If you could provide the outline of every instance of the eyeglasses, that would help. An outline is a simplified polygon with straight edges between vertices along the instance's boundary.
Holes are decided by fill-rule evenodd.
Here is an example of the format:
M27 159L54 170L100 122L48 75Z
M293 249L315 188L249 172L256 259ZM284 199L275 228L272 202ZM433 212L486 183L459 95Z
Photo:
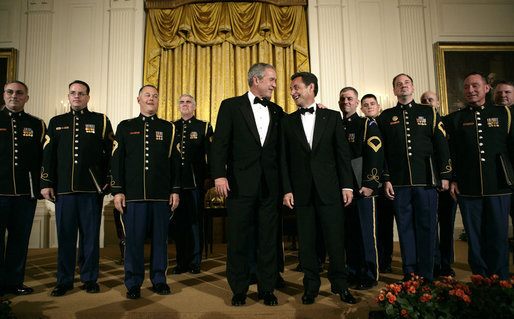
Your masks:
M15 91L11 89L8 89L4 91L7 95L15 95L13 94L20 95L24 95L25 93L25 92L21 90L17 90Z
M78 95L79 97L83 97L88 95L87 93L83 92L70 91L69 94L69 95L73 96Z

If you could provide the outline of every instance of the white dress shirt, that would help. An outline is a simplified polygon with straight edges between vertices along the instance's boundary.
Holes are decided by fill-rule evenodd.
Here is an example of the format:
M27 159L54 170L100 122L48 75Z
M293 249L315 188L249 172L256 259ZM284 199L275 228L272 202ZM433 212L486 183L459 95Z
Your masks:
M304 132L310 147L312 150L313 135L315 122L317 106L315 102L307 108L313 107L315 112L311 113L307 112L301 115L302 125L303 123Z
M270 120L270 116L268 108L260 103L254 104L255 95L248 91L248 95L254 116L259 136L261 145L262 147L264 143L266 138Z

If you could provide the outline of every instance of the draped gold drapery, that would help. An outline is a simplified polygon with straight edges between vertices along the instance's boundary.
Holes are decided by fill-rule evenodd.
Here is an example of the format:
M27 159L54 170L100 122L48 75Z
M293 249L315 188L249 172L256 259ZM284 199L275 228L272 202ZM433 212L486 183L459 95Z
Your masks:
M181 94L192 94L197 102L196 117L215 124L219 105L223 99L245 93L248 89L247 74L249 68L253 63L262 62L269 63L275 66L277 73L277 87L271 100L284 107L285 111L290 112L297 108L289 95L289 77L297 71L309 71L308 43L305 6L280 6L259 2L217 2L190 4L171 9L150 9L147 16L146 27L144 73L144 84L154 84L159 90L159 117L169 120L179 119L178 99Z

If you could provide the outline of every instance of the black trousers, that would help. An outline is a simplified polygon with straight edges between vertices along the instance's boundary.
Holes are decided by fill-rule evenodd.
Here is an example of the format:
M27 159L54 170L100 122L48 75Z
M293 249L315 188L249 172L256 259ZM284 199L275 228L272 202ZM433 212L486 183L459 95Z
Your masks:
M344 221L343 208L341 202L337 202L332 204L323 204L314 188L308 205L295 207L297 218L299 245L299 257L304 273L304 277L303 281L305 294L317 297L321 283L318 269L319 267L318 256L316 246L316 238L317 234L316 221L318 217L323 233L323 237L330 261L328 272L328 278L331 283L331 290L336 293L340 292L348 287L347 278L345 267L344 240Z
M234 294L243 294L247 292L250 280L249 251L250 227L255 221L256 255L256 273L259 292L273 292L277 276L277 251L276 247L278 230L278 223L277 196L261 190L253 196L246 196L228 197L226 201L228 220L227 263L227 280Z

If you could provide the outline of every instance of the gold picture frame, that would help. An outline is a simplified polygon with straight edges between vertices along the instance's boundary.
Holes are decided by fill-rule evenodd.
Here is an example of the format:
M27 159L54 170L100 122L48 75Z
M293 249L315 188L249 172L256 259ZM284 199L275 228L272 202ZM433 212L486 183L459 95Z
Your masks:
M11 81L16 80L17 70L17 50L13 48L0 48L0 83L3 93L3 88L6 83Z
M465 75L474 71L483 72L488 78L493 89L495 81L503 80L514 81L514 42L504 43L448 42L437 42L435 45L435 54L436 70L438 89L438 94L441 105L441 114L445 115L457 110L464 106L463 91L462 87ZM492 99L492 92L490 92L488 98Z

